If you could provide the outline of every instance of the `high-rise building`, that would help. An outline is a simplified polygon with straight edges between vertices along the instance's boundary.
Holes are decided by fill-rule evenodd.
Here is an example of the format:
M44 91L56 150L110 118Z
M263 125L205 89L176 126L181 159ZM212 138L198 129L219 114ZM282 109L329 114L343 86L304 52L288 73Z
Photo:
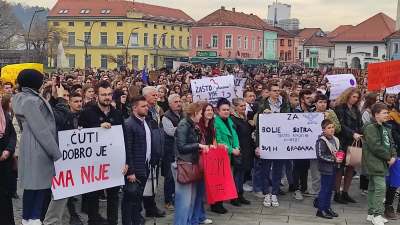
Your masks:
M266 22L270 25L280 27L283 29L288 30L298 30L299 28L300 23L299 19L295 18L291 18L291 5L279 2L275 2L271 5L268 5L268 13Z

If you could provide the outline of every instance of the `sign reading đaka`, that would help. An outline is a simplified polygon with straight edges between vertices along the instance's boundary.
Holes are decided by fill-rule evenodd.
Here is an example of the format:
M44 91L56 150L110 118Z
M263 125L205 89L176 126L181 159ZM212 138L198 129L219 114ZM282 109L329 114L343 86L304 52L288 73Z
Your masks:
M321 123L324 118L323 113L275 113L271 114L260 114L259 119L259 135L261 155L261 159L312 159L316 158L315 144L318 137L322 132Z
M98 128L92 128L77 130L72 130L62 131L58 133L59 141L59 147L62 154L62 158L55 162L56 174L52 182L52 191L55 200L61 199L81 194L112 187L124 185L124 178L122 171L125 164L125 149L122 126L114 126L110 129Z

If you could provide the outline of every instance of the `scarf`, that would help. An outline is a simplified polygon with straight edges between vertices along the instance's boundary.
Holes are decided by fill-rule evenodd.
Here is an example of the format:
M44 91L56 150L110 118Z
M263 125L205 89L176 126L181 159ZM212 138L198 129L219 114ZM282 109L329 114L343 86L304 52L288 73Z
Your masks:
M6 126L6 121L4 111L1 105L0 106L0 138L2 138L5 132Z

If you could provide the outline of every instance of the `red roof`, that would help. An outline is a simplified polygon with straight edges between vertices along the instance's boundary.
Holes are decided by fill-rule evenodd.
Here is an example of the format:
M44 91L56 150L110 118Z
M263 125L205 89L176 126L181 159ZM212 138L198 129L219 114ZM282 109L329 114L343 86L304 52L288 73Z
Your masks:
M328 33L328 37L330 38L334 38L338 36L340 34L347 31L348 30L354 27L352 26L354 25L341 25L339 26L335 29L332 31Z
M391 34L387 37L384 39L400 39L400 30L397 31Z
M275 27L273 28L277 31L278 35L278 39L280 37L293 38L296 36L291 33L279 27Z
M331 41L330 43L330 38L326 36L323 36L315 34L316 35L314 35L305 41L304 46L313 46L330 47L334 47L334 45Z
M143 19L153 20L175 23L185 23L189 24L195 22L194 19L181 10L160 6L152 5L144 3L121 0L58 0L56 4L49 13L49 17L122 17L126 17L128 11L133 10L144 14Z
M336 37L331 40L334 42L382 42L384 39L395 31L395 21L384 13L379 13L355 26L340 34Z
M300 30L299 31L296 36L300 38L301 41L306 40L310 38L315 34L319 32L322 32L322 29L320 28L304 28Z
M249 15L242 12L239 12L227 10L223 7L221 7L221 8L208 15L200 20L196 23L196 26L234 26L247 28L259 30L263 30L265 29L264 25L259 22L260 21L256 22L255 17L259 18L258 17L252 14Z

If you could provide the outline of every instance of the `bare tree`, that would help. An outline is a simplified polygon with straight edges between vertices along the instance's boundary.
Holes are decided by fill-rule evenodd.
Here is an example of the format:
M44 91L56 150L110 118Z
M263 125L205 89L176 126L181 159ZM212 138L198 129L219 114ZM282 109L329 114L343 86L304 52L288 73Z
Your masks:
M57 62L57 54L59 43L61 42L65 43L67 39L66 37L67 33L64 29L58 28L53 26L49 26L51 27L48 27L48 46L47 44L48 49L47 54L48 52L48 58L50 59L49 66L52 67L58 67ZM54 65L51 63L54 62Z
M11 44L11 43L16 36L22 32L22 26L12 12L12 8L10 4L5 1L1 0L0 1L0 48L10 48Z

